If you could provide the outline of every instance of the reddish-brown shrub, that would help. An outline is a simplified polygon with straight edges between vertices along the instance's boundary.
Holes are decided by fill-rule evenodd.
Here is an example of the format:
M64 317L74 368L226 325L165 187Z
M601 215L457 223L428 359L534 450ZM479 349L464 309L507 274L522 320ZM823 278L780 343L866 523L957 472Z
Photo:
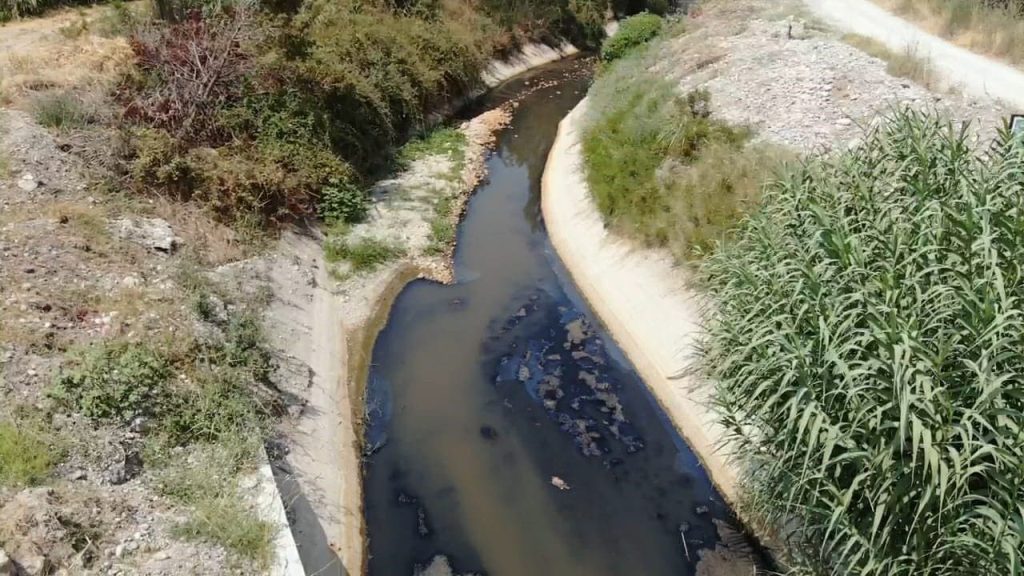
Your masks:
M122 86L119 95L125 107L125 119L165 130L184 144L218 145L226 142L231 136L218 121L218 116L226 104L237 101L243 96L246 83L254 68L254 60L247 48L254 45L262 34L258 20L248 10L235 10L214 18L204 18L196 11L180 23L144 27L133 34L130 43L136 58L138 74Z

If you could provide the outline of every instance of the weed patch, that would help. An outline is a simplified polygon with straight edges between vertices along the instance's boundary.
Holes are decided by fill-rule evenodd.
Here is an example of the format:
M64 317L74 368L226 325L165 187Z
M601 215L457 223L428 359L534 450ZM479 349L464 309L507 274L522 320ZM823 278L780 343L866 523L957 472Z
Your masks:
M613 64L597 81L589 94L591 103L583 133L583 151L589 187L602 214L615 228L652 246L666 246L680 259L691 259L705 253L758 204L761 186L779 160L780 154L764 145L749 145L749 132L714 119L710 112L710 95L703 90L679 95L673 83L648 73L644 54L636 54Z
M400 149L398 155L399 165L406 168L414 161L434 155L443 155L449 157L455 164L453 171L456 175L460 173L464 162L465 149L467 142L465 134L453 127L443 127L431 131L422 137L411 140Z
M381 265L405 255L405 249L392 243L372 238L365 238L353 241L342 238L332 238L325 244L325 256L329 262L347 261L351 266L353 272L365 272L374 270Z
M81 349L71 355L70 367L64 367L49 395L71 409L91 418L127 422L137 416L152 415L158 410L167 392L166 384L171 372L168 362L156 352L141 344L125 342L115 342L95 345Z
M0 486L10 486L17 487L34 485L43 482L48 476L53 466L61 459L60 449L54 446L54 440L33 423L20 420L0 422Z
M95 114L79 96L71 92L47 92L34 97L31 102L31 109L36 120L40 125L57 129L65 129L80 128L96 121Z
M870 55L886 62L888 72L891 76L906 78L928 88L934 87L935 75L933 68L927 59L920 57L913 48L909 47L902 52L896 52L890 49L884 44L872 38L857 34L849 33L841 37L844 42Z
M257 512L246 502L238 484L239 473L251 469L254 451L251 444L220 443L199 445L192 457L185 459L179 455L169 456L163 452L159 457L156 478L159 491L168 498L192 510L190 518L173 529L178 537L204 541L219 545L241 558L261 567L267 564L272 555L273 526L260 518Z
M439 199L435 205L435 214L431 222L431 243L427 250L428 253L435 254L443 253L447 248L453 244L456 236L457 228L452 218L453 202L452 198L446 196Z
M651 41L660 34L664 26L663 18L657 15L648 13L642 13L623 20L617 33L613 36L605 40L601 48L600 54L603 61L608 62L620 59L631 51Z

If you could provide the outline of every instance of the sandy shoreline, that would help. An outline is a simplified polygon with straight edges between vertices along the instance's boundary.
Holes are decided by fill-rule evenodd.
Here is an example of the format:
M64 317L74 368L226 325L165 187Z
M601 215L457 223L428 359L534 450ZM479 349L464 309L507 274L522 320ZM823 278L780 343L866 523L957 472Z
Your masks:
M587 103L585 99L562 122L548 159L542 185L542 211L551 242L583 295L628 357L702 463L722 495L735 505L737 497L737 469L719 447L725 434L706 405L709 395L707 385L690 374L696 355L701 302L698 295L686 288L688 278L667 252L634 248L628 241L614 236L606 228L586 185L579 142L579 130Z

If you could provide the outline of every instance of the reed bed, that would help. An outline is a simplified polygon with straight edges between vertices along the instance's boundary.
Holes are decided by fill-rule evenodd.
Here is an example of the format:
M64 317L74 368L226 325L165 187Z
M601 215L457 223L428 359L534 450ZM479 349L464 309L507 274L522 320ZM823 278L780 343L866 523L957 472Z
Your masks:
M704 281L717 306L709 315L703 353L707 372L715 383L715 404L744 465L747 506L770 525L784 527L794 573L869 576L1009 576L1024 573L1024 199L1024 146L1005 132L983 153L971 147L968 131L925 114L898 110L857 148L831 160L813 160L790 170L765 189L761 208L701 266Z

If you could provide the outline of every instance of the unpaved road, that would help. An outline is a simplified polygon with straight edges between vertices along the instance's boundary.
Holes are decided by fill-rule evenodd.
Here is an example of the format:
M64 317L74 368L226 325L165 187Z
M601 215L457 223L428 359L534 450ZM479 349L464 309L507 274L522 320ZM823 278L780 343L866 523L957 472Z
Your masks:
M897 51L914 50L921 57L929 59L937 72L953 86L972 96L998 99L1017 109L1024 110L1024 72L1005 64L959 47L941 38L926 32L868 0L804 0L814 14L839 30L871 37L886 44L889 48Z

